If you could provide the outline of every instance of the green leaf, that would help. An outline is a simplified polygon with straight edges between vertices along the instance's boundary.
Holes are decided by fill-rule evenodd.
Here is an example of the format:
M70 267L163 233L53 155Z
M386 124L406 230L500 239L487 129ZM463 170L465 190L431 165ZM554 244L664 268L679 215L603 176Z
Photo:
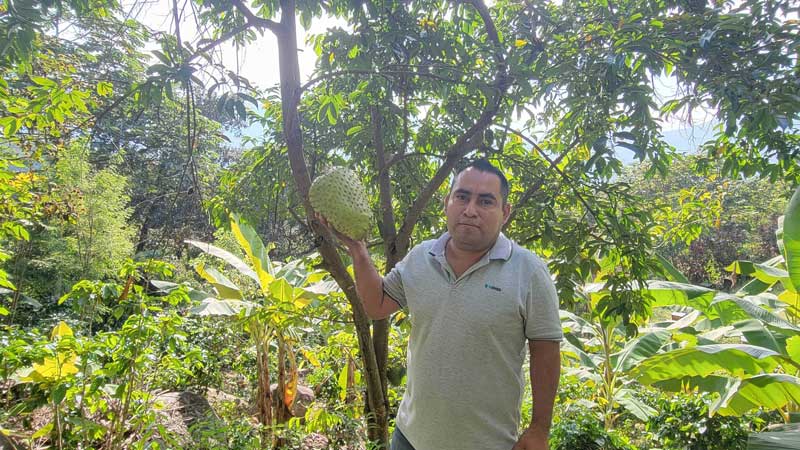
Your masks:
M658 330L653 332L642 335L628 342L622 351L612 357L615 361L615 371L621 371L626 372L634 367L647 358L656 354L671 336L670 332L666 330Z
M790 449L795 450L800 449L800 433L793 431L778 431L774 432L769 432L751 433L748 438L747 445L747 450L783 450Z
M739 275L745 275L752 276L764 283L771 285L778 281L786 283L789 275L786 271L765 263L761 264L748 261L735 261L724 269Z
M798 187L791 199L784 214L783 227L783 242L789 281L785 287L793 292L797 292L800 287L800 187Z
M161 280L151 280L150 283L160 290L166 293L169 293L183 286L185 288L190 299L196 302L202 301L210 297L210 294L188 286Z
M585 334L596 335L597 333L594 326L590 322L575 314L564 310L559 310L559 316L562 323L562 327L566 329L565 332L570 332L576 334Z
M656 415L657 411L644 403L633 396L633 391L626 389L621 389L615 399L619 403L636 417L643 421L647 421L651 417Z
M347 394L347 387L348 365L349 364L345 363L339 375L337 380L337 384L339 388L339 395L340 401L345 401Z
M736 292L736 295L754 295L762 293L769 289L774 283L769 283L769 284L757 279L753 279Z
M653 383L652 385L664 391L671 392L684 392L690 389L697 389L703 392L723 392L730 382L731 378L727 376L710 375L701 377L685 377L666 380Z
M644 291L653 298L651 307L670 306L689 306L704 312L708 310L714 298L715 292L714 290L690 284L657 280L649 280Z
M269 287L269 291L272 297L281 302L292 302L294 299L294 287L284 278L279 278L270 283Z
M734 328L743 334L749 344L769 349L778 353L784 353L784 348L772 333L765 326L760 320L751 319L735 323Z
M786 340L786 351L790 359L794 361L800 365L800 336L794 336Z
M98 95L105 97L113 95L113 83L102 81L97 84L97 88L96 88Z
M800 379L791 375L767 373L740 380L733 380L724 393L709 409L709 413L718 413L726 416L741 415L756 408L762 408L768 410L776 410L785 406L791 402L800 403Z
M259 283L259 279L255 272L243 262L240 258L225 250L210 244L198 241L190 240L183 241L200 249L205 253L218 257L231 265L244 275L252 279L257 283Z
M212 267L205 267L205 264L201 262L195 268L198 274L203 278L212 284L217 291L220 297L224 299L232 299L241 300L242 296L241 292L235 284L222 274Z
M565 356L579 361L582 366L597 370L598 370L598 363L594 361L591 355L588 354L576 345L572 344L571 339L566 339L566 341L562 343L562 354Z
M67 390L67 386L64 384L59 384L53 390L51 394L52 399L54 404L58 405L62 402L66 395Z
M632 370L633 375L638 378L641 383L649 385L659 381L698 376L703 377L719 372L725 372L740 377L773 371L779 365L781 355L771 350L746 344L713 344L680 349L656 355L644 361Z
M712 303L710 308L714 313L710 312L706 314L711 318L719 317L725 324L729 324L741 320L752 318L757 319L763 323L775 327L788 331L793 334L800 333L800 328L792 324L780 317L774 314L748 299L724 293L718 293Z
M673 266L671 262L656 252L656 256L658 260L667 273L669 280L685 284L690 284L690 282L678 269Z
M47 435L52 431L54 427L54 423L53 422L49 422L49 423L45 425L30 436L32 440L38 439Z
M43 77L35 76L31 76L30 78L35 84L48 88L53 88L57 87L57 83L54 81Z
M246 224L240 222L237 216L231 214L231 230L247 256L258 278L260 287L264 295L269 295L269 285L274 280L273 269L268 253L270 248L265 247L263 243L254 230Z
M4 307L2 306L0 306L0 316L6 316L10 314L10 311Z
M259 306L253 302L236 300L220 300L212 298L207 298L198 305L191 308L188 313L201 316L234 316L238 315L240 311L244 310L248 315Z
M362 125L355 125L347 130L346 132L346 136L351 136L360 132L364 129Z
M73 331L64 321L60 321L53 329L50 336L51 340L56 340L66 336L73 336Z
M167 65L171 65L172 63L171 59L167 55L162 52L157 50L153 50L153 54L163 63Z

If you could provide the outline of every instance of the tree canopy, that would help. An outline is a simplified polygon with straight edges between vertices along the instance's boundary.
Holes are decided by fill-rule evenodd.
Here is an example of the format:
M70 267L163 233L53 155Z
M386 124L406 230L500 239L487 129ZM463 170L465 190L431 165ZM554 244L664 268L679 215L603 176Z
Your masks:
M307 196L310 181L328 165L353 167L368 187L377 222L372 238L388 271L416 244L443 230L441 203L450 175L467 159L485 157L502 168L512 182L513 215L504 232L547 258L565 306L576 299L576 286L588 281L602 282L609 293L594 306L605 317L618 317L632 334L635 321L651 314L649 296L629 287L663 271L656 249L660 229L651 207L624 174L623 154L633 153L647 177L661 177L675 170L676 151L663 138L668 124L692 121L696 111L708 111L717 123L714 136L702 145L697 167L735 178L760 177L793 185L798 183L800 77L797 7L793 1L593 0L574 2L499 0L489 5L480 0L436 1L173 0L168 30L151 30L127 16L119 3L105 0L4 1L0 6L0 34L9 37L0 50L0 128L0 177L6 181L0 188L0 258L10 258L10 246L46 226L50 217L79 205L66 194L50 188L42 167L58 167L76 145L86 143L91 164L115 181L93 181L109 187L108 209L137 223L136 235L120 233L139 254L172 248L180 255L184 238L211 235L212 224L229 226L229 213L239 213L284 255L301 256L317 249L323 265L341 287L351 306L368 387L371 438L386 441L388 322L369 323L356 296L353 281L331 235L315 221ZM278 42L278 87L262 87L223 64L216 50L230 41L245 47L267 32ZM338 18L344 25L326 30L310 40L318 61L310 79L301 79L298 62L297 24L307 29L323 17ZM225 126L260 124L264 136L246 140L245 149L226 146ZM131 204L123 211L117 202L125 197L115 183L128 181ZM16 290L15 277L0 269L0 286ZM199 38L187 37L186 22L193 21ZM81 33L65 34L61 24L73 24ZM159 46L146 53L147 43Z

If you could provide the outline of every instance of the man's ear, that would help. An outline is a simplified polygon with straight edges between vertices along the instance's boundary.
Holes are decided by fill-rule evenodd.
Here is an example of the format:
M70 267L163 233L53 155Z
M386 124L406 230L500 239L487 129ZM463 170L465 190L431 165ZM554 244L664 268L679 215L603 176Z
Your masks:
M450 194L448 193L445 197L443 203L443 207L445 211L446 211L448 203L449 203Z
M510 216L511 208L511 204L507 202L503 205L503 225L505 225Z

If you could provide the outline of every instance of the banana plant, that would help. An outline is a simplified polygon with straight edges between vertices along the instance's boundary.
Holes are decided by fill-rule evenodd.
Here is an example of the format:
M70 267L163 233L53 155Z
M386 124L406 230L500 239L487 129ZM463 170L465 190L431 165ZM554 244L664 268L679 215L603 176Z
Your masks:
M641 362L632 372L638 381L668 390L693 389L719 393L718 399L708 408L712 414L739 415L756 408L779 410L788 423L791 411L797 411L800 404L800 328L798 324L798 289L800 282L800 189L797 189L776 232L782 254L762 263L738 261L727 268L736 276L747 275L754 278L733 294L725 293L677 282L655 282L647 284L655 306L679 305L691 313L672 337L680 344L671 351L654 355Z
M619 318L604 318L599 314L592 314L588 320L562 309L560 314L565 335L565 341L561 348L563 356L577 363L577 367L568 370L567 374L575 375L581 380L598 386L597 395L590 401L599 408L607 429L613 428L621 406L641 420L645 421L657 412L634 396L634 379L628 376L632 369L641 361L659 352L663 345L669 340L670 332L657 329L640 333L636 338L629 340ZM589 296L594 299L599 296Z
M332 292L336 284L323 281L324 272L310 272L301 267L299 260L284 264L272 261L268 254L271 247L265 245L254 230L231 214L231 230L246 257L246 261L223 249L207 243L191 240L185 242L208 254L220 259L252 281L255 288L248 291L239 287L220 271L203 263L196 264L195 269L199 276L211 285L214 294L209 294L191 309L192 313L203 316L234 316L240 318L255 347L258 374L257 401L258 416L263 429L262 436L265 442L271 441L275 446L281 443L271 431L273 425L286 422L290 417L290 411L297 394L298 370L295 348L299 341L298 329L308 324L301 311L313 301ZM271 393L270 352L273 342L277 348L277 389L274 399ZM171 288L165 284L162 288Z

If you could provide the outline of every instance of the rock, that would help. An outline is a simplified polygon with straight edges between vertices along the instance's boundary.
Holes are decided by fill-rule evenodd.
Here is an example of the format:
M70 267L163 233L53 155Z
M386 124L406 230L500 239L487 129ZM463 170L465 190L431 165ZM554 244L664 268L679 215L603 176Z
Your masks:
M328 438L318 433L312 433L303 438L300 446L300 450L322 450L327 448L329 444Z
M297 396L291 408L291 412L294 417L304 417L307 409L315 399L314 391L308 387L301 385L297 385ZM273 396L276 396L277 384L270 385L270 390Z

